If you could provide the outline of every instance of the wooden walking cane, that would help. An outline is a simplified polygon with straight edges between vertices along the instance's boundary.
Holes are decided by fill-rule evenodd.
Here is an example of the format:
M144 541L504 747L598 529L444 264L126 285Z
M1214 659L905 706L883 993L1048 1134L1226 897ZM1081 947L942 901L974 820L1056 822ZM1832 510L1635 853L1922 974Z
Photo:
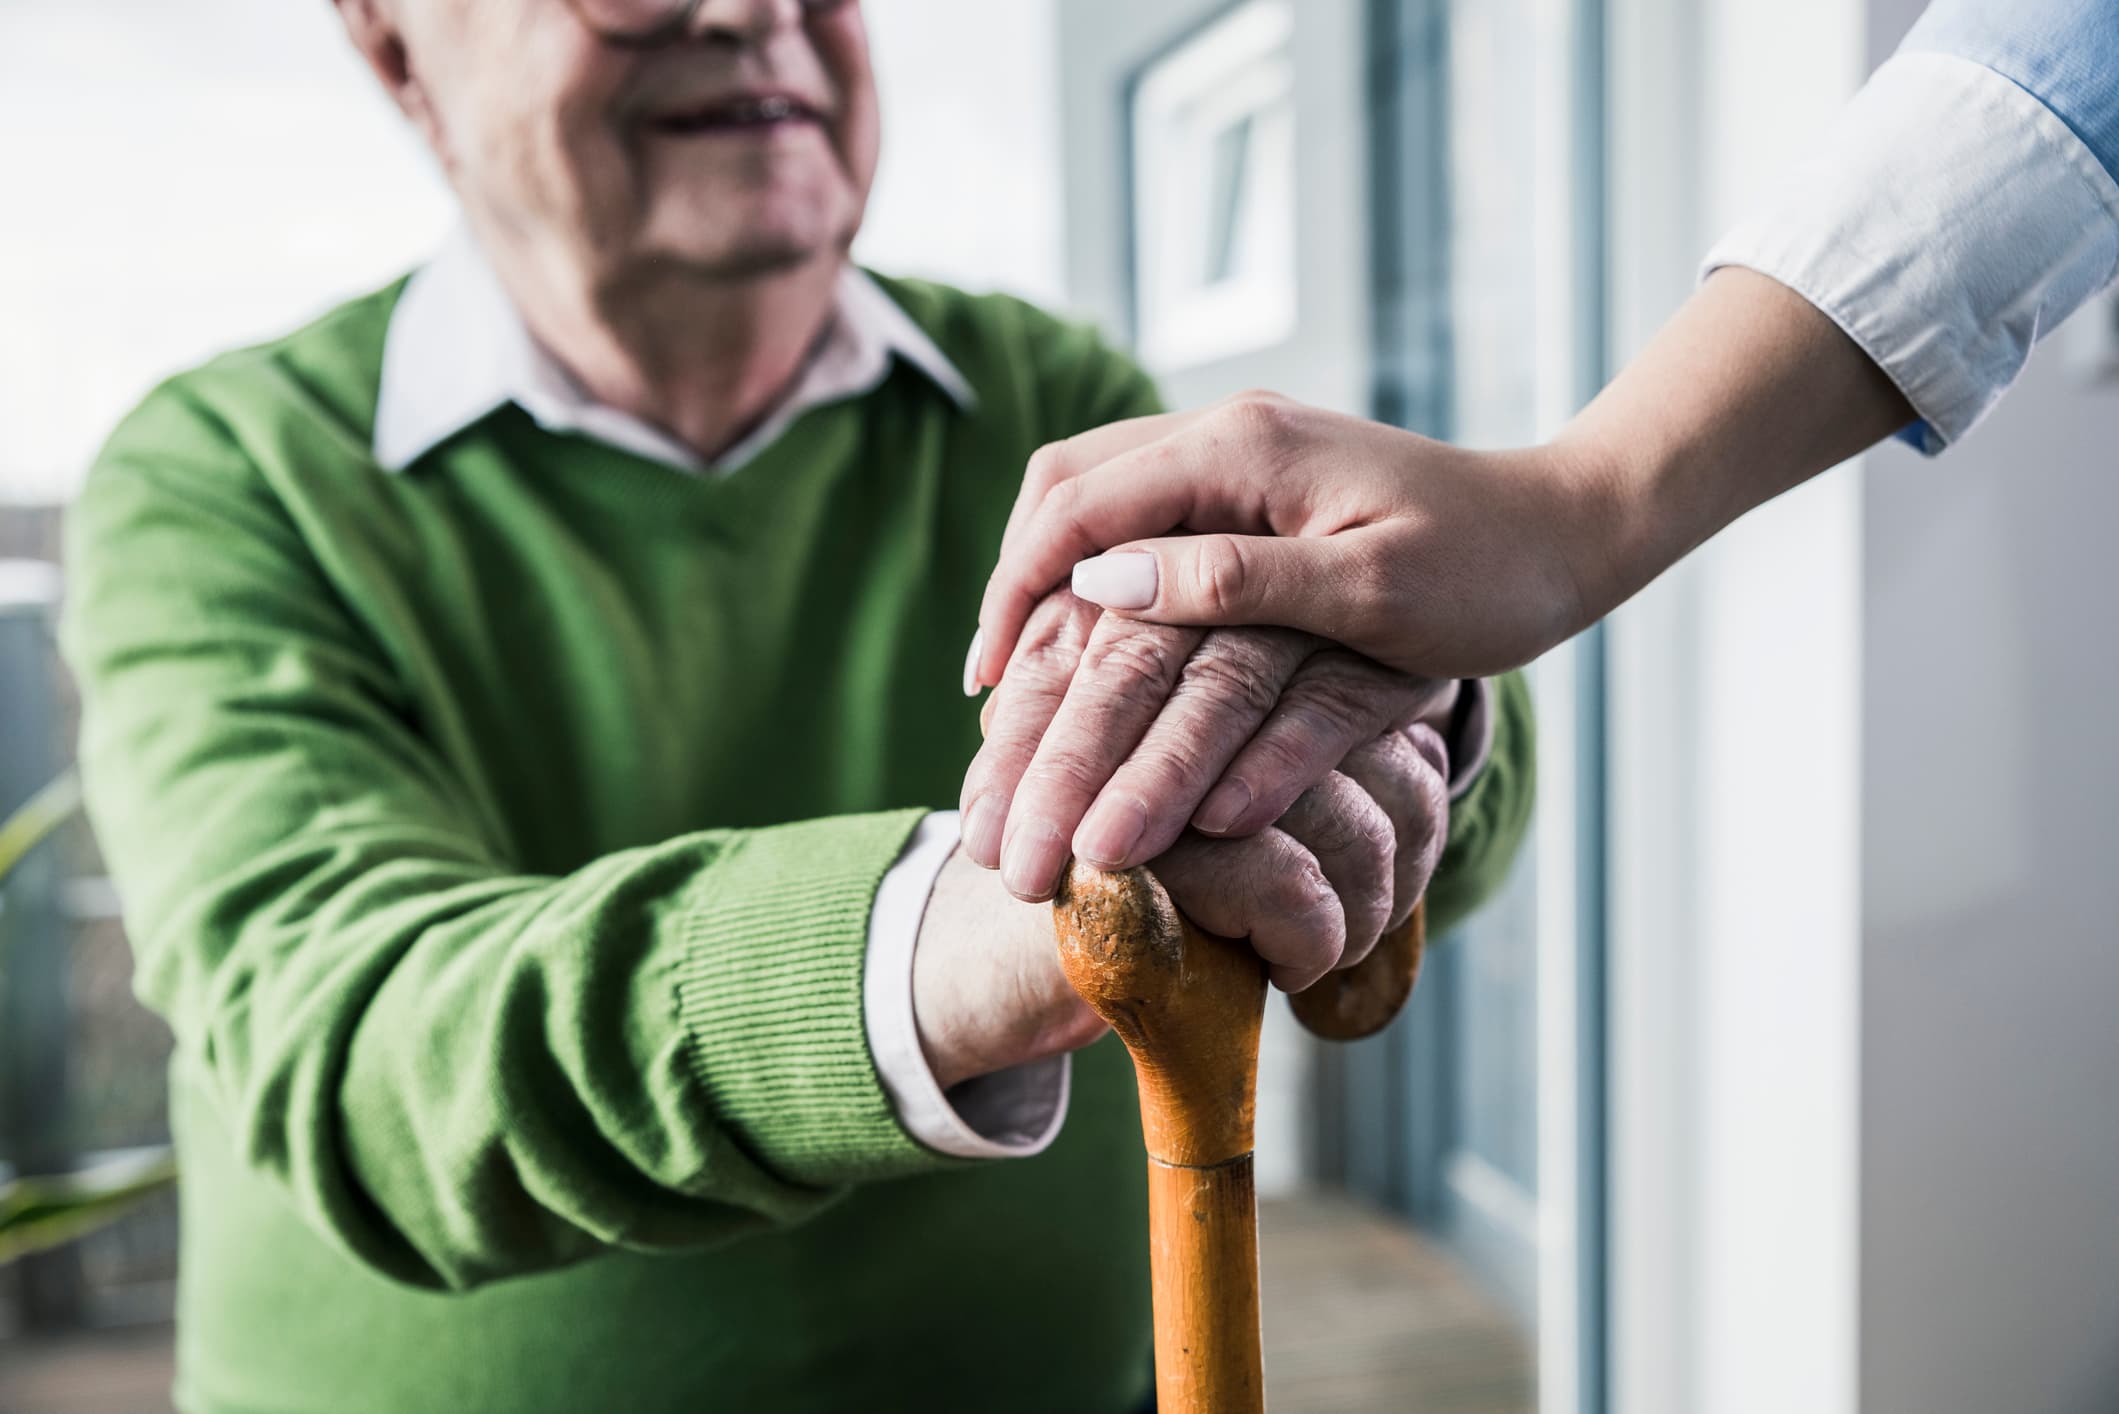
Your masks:
M1061 964L1074 988L1120 1035L1135 1064L1147 1153L1158 1408L1162 1414L1259 1414L1263 1396L1253 1145L1258 1042L1267 987L1264 965L1246 945L1204 933L1177 911L1159 882L1143 868L1107 874L1075 862L1054 902ZM1411 993L1423 947L1424 915L1418 908L1408 922L1380 941L1368 959L1290 1000L1299 1021L1327 1039L1354 1040L1386 1025Z

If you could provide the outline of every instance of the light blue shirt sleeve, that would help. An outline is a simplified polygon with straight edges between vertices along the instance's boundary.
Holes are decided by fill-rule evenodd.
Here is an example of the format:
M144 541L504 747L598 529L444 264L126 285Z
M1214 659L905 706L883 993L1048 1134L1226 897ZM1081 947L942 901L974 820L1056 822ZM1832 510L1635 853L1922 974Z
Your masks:
M1718 241L1703 269L1740 265L1763 272L1800 294L1838 324L1897 385L1920 418L1900 435L1931 455L1969 433L2012 384L2038 341L2119 276L2119 0L1935 0L1767 208Z
M1947 53L1979 64L2014 82L2056 115L2090 150L2107 172L2119 179L2119 0L1934 0L1903 41L1899 53Z
M2119 0L1936 0L1922 15L1900 46L1900 54L1929 53L1951 55L1977 63L2016 84L2069 128L2111 176L2119 180ZM1917 448L1926 448L1934 430L1923 421L1898 434Z

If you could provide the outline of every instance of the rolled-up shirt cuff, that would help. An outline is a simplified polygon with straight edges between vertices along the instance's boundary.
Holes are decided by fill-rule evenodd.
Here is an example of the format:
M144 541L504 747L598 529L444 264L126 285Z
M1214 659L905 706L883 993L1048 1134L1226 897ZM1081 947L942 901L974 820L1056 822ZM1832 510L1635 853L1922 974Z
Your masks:
M1071 1058L1062 1055L965 1081L944 1092L921 1048L913 1006L913 960L927 903L941 870L960 840L957 811L928 814L879 886L871 912L865 959L863 998L868 1044L881 1084L906 1132L931 1150L960 1157L990 1159L1027 1157L1044 1151L1057 1135L1067 1111L1071 1077Z
M2069 126L2024 88L1981 64L1947 53L1917 52L1898 54L1879 68L1764 213L1731 231L1707 256L1701 277L1732 264L1756 270L1792 289L1833 320L1894 382L1921 418L1906 438L1931 455L1965 435L2017 377L2035 341L2119 275L2119 185Z

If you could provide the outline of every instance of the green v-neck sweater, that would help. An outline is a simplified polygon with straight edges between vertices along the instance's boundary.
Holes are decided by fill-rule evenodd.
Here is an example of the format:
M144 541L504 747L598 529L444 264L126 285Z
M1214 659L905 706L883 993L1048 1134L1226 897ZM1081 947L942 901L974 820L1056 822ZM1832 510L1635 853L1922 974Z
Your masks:
M977 1164L926 1152L895 1122L863 1037L862 966L873 893L923 811L951 804L979 737L975 706L957 692L961 655L1023 464L1040 443L1154 406L1150 383L1092 335L1011 300L894 281L888 287L976 390L968 413L903 363L871 395L808 413L733 475L692 477L500 409L395 475L370 452L382 350L397 287L351 303L278 343L220 358L157 389L111 438L71 516L65 644L86 700L81 751L93 818L127 909L141 994L173 1027L172 1114L183 1177L178 1402L185 1411L1126 1410L1146 1391L1150 1335L1142 1145L1127 1059L1109 1039L1080 1055L1064 1133L1038 1158ZM1432 905L1444 925L1496 882L1525 826L1531 783L1528 711L1513 679L1503 687L1496 756L1457 816Z

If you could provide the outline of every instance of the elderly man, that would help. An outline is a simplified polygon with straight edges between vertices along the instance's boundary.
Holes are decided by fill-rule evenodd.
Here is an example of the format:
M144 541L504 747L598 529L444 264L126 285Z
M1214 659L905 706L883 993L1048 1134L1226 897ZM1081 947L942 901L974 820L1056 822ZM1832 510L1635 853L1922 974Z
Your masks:
M1193 737L1257 730L1251 790L1279 819L1247 837L1174 836L1155 865L1184 908L1255 945L1291 987L1359 954L1435 875L1437 912L1460 913L1504 868L1528 809L1528 743L1518 687L1436 688L1287 632L1201 636L1110 621L1067 598L1046 604L990 708L960 848L947 800L982 741L954 663L1024 463L1040 445L1154 405L1144 377L1088 334L1012 301L872 278L847 264L878 148L876 107L857 6L784 0L339 0L352 40L432 147L461 200L467 233L416 275L266 347L229 355L163 386L113 435L71 520L68 650L85 692L83 767L135 940L140 990L176 1031L171 1107L184 1170L179 1402L185 1410L1131 1409L1146 1392L1148 1336L1140 1140L1127 1061L1059 978L1043 906L1067 843L997 814L990 797L1115 750L1156 796L1205 792L1184 770Z

